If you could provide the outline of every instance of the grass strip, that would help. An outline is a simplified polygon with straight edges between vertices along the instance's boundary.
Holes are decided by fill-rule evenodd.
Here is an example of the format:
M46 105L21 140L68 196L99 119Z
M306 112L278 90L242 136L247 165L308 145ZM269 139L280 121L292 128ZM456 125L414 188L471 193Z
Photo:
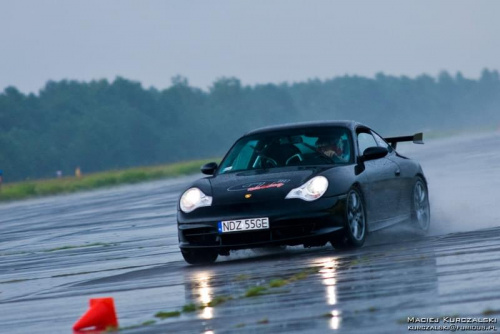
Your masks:
M199 307L195 304L191 303L191 304L184 305L182 309L182 312L187 313L193 312L197 310Z
M255 286L247 289L247 290L245 293L245 297L254 297L262 295L267 289L266 287L262 286Z
M274 279L269 282L269 287L274 288L278 288L283 286L287 284L288 284L287 280L281 279Z
M201 166L206 163L215 159L206 159L155 166L133 168L122 170L117 170L95 173L84 175L80 178L70 177L11 183L4 184L0 189L0 201L7 201L23 199L31 197L52 195L64 193L71 193L84 190L88 190L124 184L132 184L146 181L192 174L199 172Z
M493 315L500 314L500 310L496 310L488 308L489 309L485 309L482 313L484 316L488 316Z
M207 305L209 307L214 307L224 303L228 301L234 299L230 296L226 296L222 295L223 296L217 296L212 299Z
M174 317L177 317L181 315L181 312L179 311L171 311L169 312L162 311L158 312L154 315L156 318L163 319Z

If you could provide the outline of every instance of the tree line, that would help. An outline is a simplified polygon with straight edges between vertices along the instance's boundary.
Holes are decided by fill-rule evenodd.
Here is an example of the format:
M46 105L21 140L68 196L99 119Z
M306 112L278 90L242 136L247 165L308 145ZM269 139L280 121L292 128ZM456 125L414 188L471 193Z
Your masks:
M24 94L14 87L8 87L0 95L0 167L7 182L52 177L59 169L65 175L72 175L77 165L85 173L136 166L141 166L210 157L222 156L235 139L247 131L266 125L312 120L354 119L373 127L383 135L398 135L421 131L475 127L500 123L500 78L498 72L484 69L479 79L466 78L459 73L452 75L444 71L436 77L424 75L413 78L378 74L373 78L357 76L344 76L323 80L316 79L298 83L243 85L237 78L220 78L207 91L191 86L185 77L174 77L170 87L163 90L153 88L145 89L140 83L118 77L113 81L103 80L84 82L63 80L58 82L49 81L38 94Z

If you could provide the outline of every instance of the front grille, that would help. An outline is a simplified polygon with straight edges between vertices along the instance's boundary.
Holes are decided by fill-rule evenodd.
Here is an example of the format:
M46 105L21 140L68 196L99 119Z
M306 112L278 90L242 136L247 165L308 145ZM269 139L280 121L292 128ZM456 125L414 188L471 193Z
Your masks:
M321 217L322 218L298 219L291 219L271 222L271 229L267 230L259 230L219 234L217 227L203 227L181 230L181 237L182 241L194 246L219 246L220 248L235 246L235 247L269 242L276 242L287 239L296 239L300 244L301 237L308 237L315 234L316 231L337 225L332 220Z
M185 230L183 232L184 239L191 244L212 245L217 241L217 231L212 228L198 228Z
M303 225L305 226L298 226L283 228L281 228L274 230L274 233L275 239L283 239L296 237L305 236L311 233L312 229L312 226L307 226Z
M227 245L236 245L253 243L260 242L271 241L271 230L265 230L263 231L253 231L237 233L225 234L221 236L222 246Z
M287 220L286 224L281 224L273 229L273 237L278 240L280 239L293 238L297 237L306 236L324 227L331 226L331 223L330 223L324 219L312 219L307 221L301 220Z

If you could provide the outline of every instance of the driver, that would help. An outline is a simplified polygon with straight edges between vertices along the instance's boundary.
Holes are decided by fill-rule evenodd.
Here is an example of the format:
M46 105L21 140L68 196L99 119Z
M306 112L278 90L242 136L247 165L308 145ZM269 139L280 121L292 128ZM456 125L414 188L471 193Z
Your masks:
M339 158L342 162L346 162L349 158L345 157L344 146L344 142L341 137L333 136L326 137L320 137L316 142L316 149L321 153L331 158Z

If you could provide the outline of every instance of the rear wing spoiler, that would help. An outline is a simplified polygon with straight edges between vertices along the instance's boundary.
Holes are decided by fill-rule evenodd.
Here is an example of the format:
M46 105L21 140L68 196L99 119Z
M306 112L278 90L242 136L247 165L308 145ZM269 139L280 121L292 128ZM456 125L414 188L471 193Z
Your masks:
M394 137L384 138L395 150L397 146L398 141L399 142L406 142L411 141L416 144L424 144L423 139L423 133L417 133L412 136L406 136Z

